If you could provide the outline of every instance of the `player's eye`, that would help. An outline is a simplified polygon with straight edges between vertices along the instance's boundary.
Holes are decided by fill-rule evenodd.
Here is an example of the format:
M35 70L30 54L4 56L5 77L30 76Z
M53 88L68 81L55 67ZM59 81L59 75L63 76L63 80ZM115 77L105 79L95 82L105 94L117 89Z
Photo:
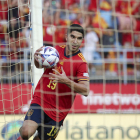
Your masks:
M70 37L74 39L76 37L74 35L70 35L72 36Z
M78 40L82 40L82 37L78 37Z

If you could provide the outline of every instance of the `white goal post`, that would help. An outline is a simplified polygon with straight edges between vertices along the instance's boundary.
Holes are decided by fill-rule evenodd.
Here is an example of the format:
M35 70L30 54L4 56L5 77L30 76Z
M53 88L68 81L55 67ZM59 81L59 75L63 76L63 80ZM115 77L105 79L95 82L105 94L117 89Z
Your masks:
M43 38L42 23L42 0L31 0L31 22L32 38L32 44L31 49L33 50L31 50L33 54L32 55L32 62L31 66L33 71L33 81L34 85L33 83L34 88L33 88L34 90L36 86L39 79L43 72L43 68L41 71L41 69L37 69L34 64L34 59L33 55L36 50L42 46L43 46Z

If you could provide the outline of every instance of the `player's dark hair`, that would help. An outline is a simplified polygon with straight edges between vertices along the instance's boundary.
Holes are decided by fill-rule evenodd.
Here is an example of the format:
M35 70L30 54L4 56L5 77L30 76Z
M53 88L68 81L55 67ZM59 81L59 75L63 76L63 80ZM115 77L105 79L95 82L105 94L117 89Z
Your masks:
M84 33L85 35L83 27L78 24L73 24L69 26L68 29L67 33L69 34L70 33L73 31L77 31L81 33L82 33L82 34L84 38Z

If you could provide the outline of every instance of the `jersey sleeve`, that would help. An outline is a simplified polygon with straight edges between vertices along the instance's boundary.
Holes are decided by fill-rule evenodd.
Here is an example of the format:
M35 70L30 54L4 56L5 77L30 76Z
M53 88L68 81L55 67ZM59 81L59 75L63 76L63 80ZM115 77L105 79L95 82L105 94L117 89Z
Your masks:
M81 63L78 68L77 73L77 79L78 83L80 81L89 81L89 79L88 68L87 63Z

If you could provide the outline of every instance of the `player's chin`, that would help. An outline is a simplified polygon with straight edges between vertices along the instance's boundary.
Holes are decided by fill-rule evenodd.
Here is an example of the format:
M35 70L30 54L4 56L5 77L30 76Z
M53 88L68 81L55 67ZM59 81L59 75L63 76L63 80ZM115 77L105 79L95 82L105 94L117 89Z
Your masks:
M76 51L74 50L78 50L79 47L77 46L73 46L72 45L71 50Z
M79 47L72 49L72 52L77 52L79 49Z

